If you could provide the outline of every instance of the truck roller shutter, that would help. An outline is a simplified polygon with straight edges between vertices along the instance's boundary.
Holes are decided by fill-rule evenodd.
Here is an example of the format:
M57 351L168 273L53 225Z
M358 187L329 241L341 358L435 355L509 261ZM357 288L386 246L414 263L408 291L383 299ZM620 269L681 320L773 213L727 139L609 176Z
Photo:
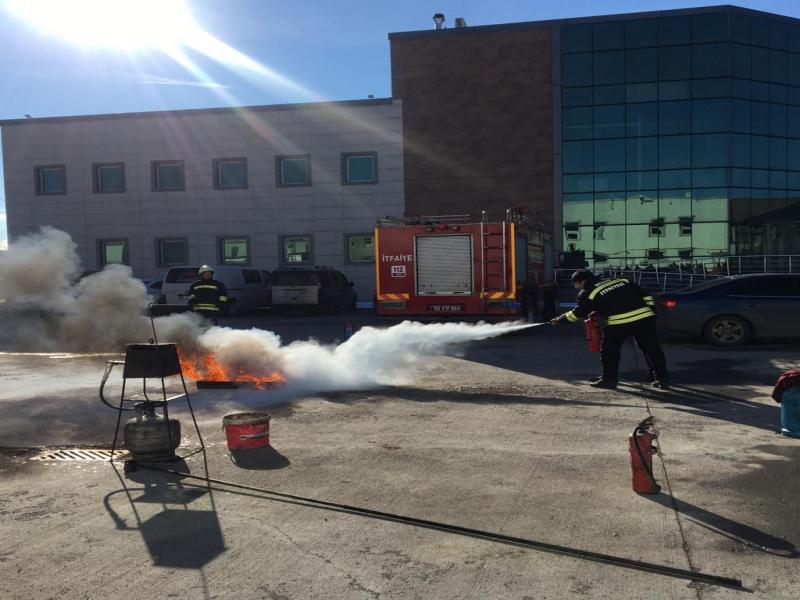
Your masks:
M472 244L470 235L436 235L416 237L417 281L417 295L469 295L473 293L472 261Z

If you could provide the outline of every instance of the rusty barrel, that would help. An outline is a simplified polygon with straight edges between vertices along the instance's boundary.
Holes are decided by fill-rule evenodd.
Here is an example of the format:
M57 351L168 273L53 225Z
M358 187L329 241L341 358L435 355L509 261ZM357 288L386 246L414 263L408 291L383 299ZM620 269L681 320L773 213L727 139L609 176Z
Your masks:
M223 428L226 434L228 448L232 450L251 449L269 446L269 427L271 416L264 412L248 412L246 413L235 413L227 415L223 418Z

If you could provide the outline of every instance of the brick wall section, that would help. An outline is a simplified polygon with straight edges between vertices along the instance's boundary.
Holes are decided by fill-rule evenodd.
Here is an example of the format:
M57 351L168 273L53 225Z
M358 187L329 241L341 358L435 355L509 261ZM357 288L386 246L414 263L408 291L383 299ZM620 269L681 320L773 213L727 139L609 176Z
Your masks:
M470 213L477 217L486 208L494 219L501 216L507 207L526 206L534 220L552 230L553 204L553 121L551 55L551 30L547 25L511 31L451 31L411 36L391 36L391 52L393 97L403 100L403 118L406 206L408 215Z

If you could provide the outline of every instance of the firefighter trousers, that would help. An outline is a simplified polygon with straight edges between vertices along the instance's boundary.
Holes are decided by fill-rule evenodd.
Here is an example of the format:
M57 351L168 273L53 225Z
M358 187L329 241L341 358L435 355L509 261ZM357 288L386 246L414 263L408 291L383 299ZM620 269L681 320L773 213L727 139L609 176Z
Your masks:
M656 328L656 321L654 317L644 319L626 324L606 326L604 332L601 347L601 358L604 380L616 382L618 378L618 372L622 345L629 336L633 336L637 344L644 354L652 375L658 380L665 382L668 378L666 359L657 337Z
M202 316L205 320L209 321L214 325L219 325L219 311L197 310L192 311Z

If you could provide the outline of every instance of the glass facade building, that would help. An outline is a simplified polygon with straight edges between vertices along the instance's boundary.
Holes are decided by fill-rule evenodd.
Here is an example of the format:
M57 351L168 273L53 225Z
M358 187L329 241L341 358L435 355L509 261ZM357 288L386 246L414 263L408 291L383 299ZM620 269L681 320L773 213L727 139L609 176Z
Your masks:
M800 254L800 21L733 7L718 7L707 10L673 11L646 18L637 16L567 22L560 27L561 65L561 173L564 251L583 250L590 266L688 263L729 255Z

